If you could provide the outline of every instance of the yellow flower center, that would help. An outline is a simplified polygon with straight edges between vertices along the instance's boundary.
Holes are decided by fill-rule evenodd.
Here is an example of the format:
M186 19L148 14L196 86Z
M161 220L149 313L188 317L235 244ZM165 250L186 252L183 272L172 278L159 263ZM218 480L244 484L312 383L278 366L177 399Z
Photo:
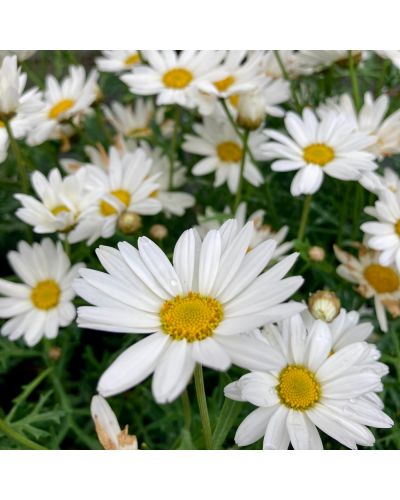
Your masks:
M125 58L124 63L127 66L131 66L139 62L140 58L138 54L137 53L133 53Z
M5 126L4 122L0 120L0 128L4 128Z
M242 157L242 151L241 147L237 144L231 141L220 143L217 147L217 153L221 161L227 162L231 162L236 163L240 161Z
M53 308L58 305L60 297L61 291L59 285L53 280L45 280L40 282L32 289L31 294L31 300L35 307L39 309L46 310Z
M152 192L149 196L151 198L156 198L159 194L159 190L156 190Z
M129 192L125 190L116 190L111 192L111 194L120 200L126 207L130 204L131 196ZM112 215L118 212L118 210L113 206L104 200L100 202L100 211L103 216L107 216Z
M146 137L152 134L152 130L148 127L141 127L143 128L138 128L130 130L126 135L129 137Z
M321 143L315 143L317 144L312 144L304 148L303 153L303 157L306 162L318 165L322 167L333 160L335 156L334 150L329 146L325 144Z
M239 99L239 94L234 94L229 97L229 100L232 106L236 108L238 107Z
M163 75L162 80L165 86L169 88L178 89L186 88L193 79L192 73L187 70L183 68L175 68L168 71Z
M319 383L316 379L314 374L303 366L294 365L290 365L281 371L279 378L279 383L277 387L277 392L282 404L292 409L301 411L309 409L319 401L321 394L321 388Z
M400 220L398 220L395 225L395 232L398 233L396 234L400 236Z
M70 210L67 206L63 205L59 205L55 207L50 211L54 214L52 215L57 215L62 212L70 212Z
M214 86L216 87L219 92L223 92L227 90L235 81L234 77L230 75L224 79L214 82Z
M75 101L71 99L64 99L59 102L53 106L50 110L47 116L51 119L56 119L62 114L69 110L71 108L72 108L75 103Z
M207 296L203 296L195 292L190 292L185 296L178 296L165 302L162 306L160 312L160 318L163 331L177 341L185 339L189 342L200 341L212 336L214 331L223 318L223 310L222 306L217 300Z
M398 274L391 268L377 264L371 264L364 269L364 276L371 286L379 293L390 293L396 291L399 287L400 282Z

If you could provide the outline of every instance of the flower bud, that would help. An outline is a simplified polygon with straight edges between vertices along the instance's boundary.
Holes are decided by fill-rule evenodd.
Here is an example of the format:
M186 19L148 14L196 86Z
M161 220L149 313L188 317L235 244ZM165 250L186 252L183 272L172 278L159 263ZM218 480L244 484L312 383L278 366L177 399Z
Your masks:
M137 230L141 228L142 224L142 220L140 216L136 213L126 211L128 212L123 212L120 216L118 220L118 228L125 234L134 234Z
M159 224L154 224L150 229L149 233L152 238L157 240L161 240L165 238L168 234L168 232L167 228L163 225Z
M249 92L239 96L237 123L242 127L249 130L254 130L260 127L264 120L267 112L265 111L266 105L264 96L259 92Z
M311 295L308 301L309 310L313 317L316 319L322 320L329 323L334 320L339 313L341 305L339 299L334 292L322 290L320 290Z
M318 246L311 246L308 252L308 255L311 260L315 262L322 262L325 258L326 254L324 249L322 247Z
M48 351L48 355L51 360L56 361L60 358L62 353L62 349L61 348L56 346L51 346Z

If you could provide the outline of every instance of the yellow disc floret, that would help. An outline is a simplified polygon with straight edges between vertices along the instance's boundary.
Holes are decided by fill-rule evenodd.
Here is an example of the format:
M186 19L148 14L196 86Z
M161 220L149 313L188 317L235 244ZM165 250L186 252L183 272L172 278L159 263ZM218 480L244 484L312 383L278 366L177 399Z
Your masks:
M182 89L188 86L193 79L192 73L184 68L173 68L165 73L162 78L164 85L169 88L178 89Z
M398 220L395 225L395 230L396 234L400 236L400 220Z
M50 279L41 281L32 289L31 294L31 300L34 306L39 309L46 310L53 308L57 306L59 302L61 291L60 287L55 281Z
M120 200L126 207L130 204L131 196L129 192L121 189L122 190L115 190L110 193ZM119 211L109 203L104 200L100 202L100 211L103 216L109 216L117 213Z
M160 312L160 318L163 331L177 341L185 339L189 342L200 341L212 336L215 330L223 318L223 308L219 301L213 298L201 295L195 292L190 292L185 296L178 296L165 302L162 306Z
M218 91L223 92L227 90L235 81L234 77L230 75L224 79L214 82L214 86L216 87Z
M217 146L217 153L221 161L226 162L236 163L240 161L242 157L242 149L237 143L230 141L225 142L221 143Z
M50 110L47 116L51 119L57 119L60 115L64 113L74 106L75 102L71 99L64 99L55 104Z
M125 58L124 63L127 66L131 66L135 64L140 61L140 57L137 53L133 53Z
M321 143L315 143L317 144L312 144L304 148L303 153L304 160L308 163L316 164L322 167L333 160L335 156L334 150L329 146L325 144Z
M277 392L282 404L291 409L302 411L310 408L319 401L321 394L321 387L314 374L305 367L296 365L290 365L281 371L279 378L279 383L277 387Z
M395 270L389 267L384 266L377 264L371 264L364 269L364 276L371 286L379 293L390 293L396 291L399 287L400 284L399 277Z
M70 212L70 209L65 205L59 205L55 207L51 210L51 211L53 215L57 215L62 212Z

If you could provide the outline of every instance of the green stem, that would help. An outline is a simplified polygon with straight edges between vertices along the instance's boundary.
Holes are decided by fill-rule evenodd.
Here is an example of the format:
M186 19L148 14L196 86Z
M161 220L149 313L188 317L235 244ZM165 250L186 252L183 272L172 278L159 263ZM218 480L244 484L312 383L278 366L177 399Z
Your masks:
M37 450L45 450L48 449L44 447L31 440L13 429L13 427L4 421L0 419L0 431L9 438L25 447L26 449Z
M173 177L175 164L176 150L177 142L178 130L180 123L180 108L177 104L175 107L174 120L174 127L170 150L169 155L169 168L168 187L169 191L173 189Z
M196 393L199 409L202 426L203 433L206 449L212 449L212 435L205 392L203 374L202 366L199 364L197 364L194 371L195 385Z
M190 402L187 389L185 389L181 396L182 407L183 411L184 423L185 429L189 431L190 433L191 421L191 409Z
M378 81L376 92L376 95L379 96L382 92L383 87L385 82L386 73L390 67L390 60L386 58L383 62L381 75Z
M7 118L4 122L10 142L11 148L13 152L16 162L21 184L22 191L25 193L28 193L29 184L26 170L22 155L16 140L15 140L10 123Z
M360 110L361 106L361 102L359 84L356 70L352 53L351 49L350 51L348 51L349 66L350 78L351 78L353 94L354 104L357 112Z
M290 85L292 99L295 105L296 110L299 112L301 111L302 107L299 101L295 87L295 82L291 79L290 78L284 65L279 53L279 50L274 50L274 54L283 75L284 79L288 81Z
M245 162L246 157L249 134L249 130L245 129L243 136L243 148L241 161L240 166L239 180L233 208L233 213L235 213L238 207L241 200L241 196L243 187L243 178Z
M305 196L303 207L300 223L297 239L302 240L303 240L307 223L312 199L312 195L310 194Z

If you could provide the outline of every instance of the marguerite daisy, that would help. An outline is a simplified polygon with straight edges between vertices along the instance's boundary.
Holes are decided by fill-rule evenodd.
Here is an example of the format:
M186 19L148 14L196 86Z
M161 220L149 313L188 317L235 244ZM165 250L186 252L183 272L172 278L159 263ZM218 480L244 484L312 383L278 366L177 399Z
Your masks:
M296 53L296 66L299 72L306 74L311 74L322 70L334 64L346 66L348 65L349 57L349 51L345 50L313 50L309 51L301 50ZM362 58L362 51L356 50L351 51L353 59L357 62Z
M363 175L360 179L360 183L364 188L373 193L378 195L380 191L387 189L395 193L399 192L400 186L400 179L397 173L393 169L386 167L383 171L383 176L380 175L374 172L368 172Z
M377 317L380 327L385 333L388 329L385 307L395 317L400 316L400 277L394 267L380 264L378 253L360 244L359 258L358 259L351 254L342 250L336 246L334 247L335 255L341 263L337 269L337 273L346 280L357 285L356 290L359 294L368 299L373 298Z
M64 327L70 324L74 318L76 312L72 300L75 295L71 285L73 280L77 275L78 269L84 267L85 263L78 263L71 267L69 259L63 250L60 242L54 244L49 238L45 238L39 243L35 243L31 246L23 241L19 242L17 251L10 251L7 256L11 266L23 283L22 284L0 279L0 293L7 298L0 298L0 318L11 318L1 327L1 333L13 341L23 337L28 346L32 346L38 343L43 336L50 339L55 338L58 334L59 327Z
M194 165L192 172L195 176L200 176L215 172L214 186L218 187L226 182L231 193L235 193L238 187L240 172L240 166L243 154L243 146L241 141L231 124L227 121L216 116L204 117L203 123L193 125L193 129L196 135L189 134L185 136L185 141L182 146L182 150L206 157ZM247 155L245 160L243 177L252 185L257 186L263 183L263 178L258 169ZM263 139L261 133L256 131L250 134L249 141L249 147L253 154L258 150L259 145Z
M132 50L105 50L101 52L103 56L96 59L96 64L99 70L103 72L107 72L118 73L130 70L141 62L141 59L138 51Z
M382 412L381 407L375 402L376 393L382 390L381 376L373 370L366 370L364 363L360 363L369 347L365 342L356 342L340 349L332 354L332 335L327 324L319 320L315 321L308 331L300 316L296 315L289 319L283 321L280 328L271 325L268 339L270 348L274 350L274 366L266 364L262 371L255 371L245 375L225 388L225 395L232 399L249 402L260 407L247 416L237 430L234 441L240 446L246 446L263 438L263 449L287 449L291 442L294 449L322 449L323 445L317 427L347 448L356 449L357 445L372 446L376 439L366 426L388 428L393 425L392 419Z
M133 72L123 75L121 79L129 88L132 93L140 95L157 95L157 105L178 104L192 109L196 104L195 96L199 90L199 83L203 81L215 81L223 74L219 65L225 54L225 51L189 50L184 50L179 53L173 50L158 51L154 50L149 50L141 52L148 65L136 68Z
M381 58L388 59L393 63L393 65L400 69L400 50L376 50L375 53L381 57Z
M103 110L106 118L111 124L117 132L127 138L137 138L150 136L153 132L150 126L152 120L155 112L154 105L151 100L147 100L139 98L134 101L134 106L124 106L116 101L111 104L110 108L104 106Z
M253 230L252 223L248 223L238 234L236 220L229 220L218 230L210 231L202 242L196 231L192 229L184 232L175 247L172 264L158 246L146 237L138 238L138 250L126 242L118 243L119 251L108 247L99 247L97 254L108 273L89 270L81 274L82 278L75 283L76 292L95 306L80 308L78 322L81 327L117 332L151 334L122 353L100 378L98 392L105 397L120 393L138 384L154 372L152 388L156 402L165 403L174 400L184 389L190 380L196 363L219 370L226 370L232 362L240 366L261 369L265 363L275 363L268 350L258 341L238 334L266 322L278 320L303 309L304 305L295 303L282 303L300 287L303 281L301 277L282 278L294 264L298 254L290 255L268 271L263 273L275 249L275 241L266 241L248 253Z
M320 188L325 174L341 180L358 180L363 173L377 168L373 155L365 150L374 142L374 138L360 132L354 131L351 126L335 113L331 113L318 120L314 112L309 109L304 109L302 117L292 112L287 113L285 120L285 125L290 137L274 130L267 130L266 135L277 142L268 142L260 147L260 152L267 159L279 159L271 164L272 170L281 172L298 170L291 184L291 192L294 197L303 194L313 194Z

